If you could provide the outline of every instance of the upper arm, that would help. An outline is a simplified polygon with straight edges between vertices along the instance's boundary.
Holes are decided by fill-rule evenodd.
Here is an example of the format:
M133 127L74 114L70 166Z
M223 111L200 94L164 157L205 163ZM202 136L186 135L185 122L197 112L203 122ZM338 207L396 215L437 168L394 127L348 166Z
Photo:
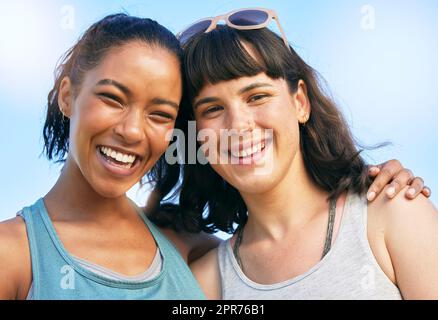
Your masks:
M190 267L195 277L199 283L207 298L211 300L216 300L221 299L221 288L220 273L218 261L218 250L217 248L210 251L202 257L190 264Z
M24 221L21 218L17 217L16 218L0 223L0 299L16 299L25 298L31 282L31 269L30 256L27 239L27 235Z
M415 200L408 200L403 196L404 192L401 192L397 197L392 200L380 200L379 206L380 210L385 215L384 232L385 241L393 266L396 278L397 284L404 298L409 299L419 299L438 298L438 212L431 202L421 194Z

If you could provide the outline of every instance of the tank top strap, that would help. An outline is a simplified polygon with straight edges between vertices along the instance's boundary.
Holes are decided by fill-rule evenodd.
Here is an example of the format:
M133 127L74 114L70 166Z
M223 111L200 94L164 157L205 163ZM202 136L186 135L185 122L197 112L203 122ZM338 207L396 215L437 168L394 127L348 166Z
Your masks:
M32 271L32 277L33 295L38 297L42 286L54 285L51 283L42 283L42 279L52 278L48 275L58 275L62 276L65 270L64 266L68 266L68 262L63 257L58 250L56 245L53 240L52 234L54 230L51 230L46 220L49 217L45 217L43 208L44 204L42 198L39 198L33 205L23 208L20 215L25 221L31 259Z
M238 264L228 240L221 244L218 250L218 256L220 275L222 287L222 299L228 300L239 299L249 300L266 299L396 299L403 298L397 287L386 275L380 267L372 251L367 235L367 200L365 196L349 190L345 203L338 234L331 248L321 260L304 272L300 274L276 283L268 284L257 283L246 276Z
M163 257L163 260L176 260L180 263L186 264L185 260L183 259L178 250L169 240L159 229L153 222L149 220L141 208L137 206L134 202L132 202L134 206L138 213L141 217L151 233L157 244Z
M82 267L67 251L60 240L45 207L43 199L39 198L33 205L23 208L19 215L25 220L32 264L32 282L33 288L32 299L64 299L68 300L73 299L206 299L190 270L184 260L176 249L161 233L155 225L142 215L144 221L147 225L155 240L163 257L163 263L160 273L152 279L138 282L109 279Z

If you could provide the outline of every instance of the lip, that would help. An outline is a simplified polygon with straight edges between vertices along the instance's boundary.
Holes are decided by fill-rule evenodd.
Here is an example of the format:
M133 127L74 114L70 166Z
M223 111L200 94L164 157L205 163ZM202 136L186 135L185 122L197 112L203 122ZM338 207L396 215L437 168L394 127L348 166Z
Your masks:
M240 166L249 167L247 166L252 166L258 163L264 158L265 158L266 150L272 146L272 138L268 139L266 139L262 141L261 142L265 144L264 148L260 151L255 153L250 156L244 157L234 157L228 149L227 152L231 160L231 164L236 164ZM250 143L249 143L245 144L248 146L255 145ZM239 148L242 146L246 146L242 143L239 147ZM242 150L244 149L240 149L238 150Z
M263 139L261 139L257 141L252 140L248 140L240 143L238 144L231 145L228 149L224 149L223 152L232 154L231 153L231 149L232 150L237 147L237 151L241 152L243 150L266 142L267 138Z
M99 161L107 171L111 174L115 176L122 177L126 177L131 175L135 173L139 167L141 162L141 157L136 158L136 159L132 167L128 168L126 168L122 166L109 161L104 157L100 151L100 147L105 145L101 145L97 147L96 146L97 159L98 157ZM115 151L119 151L128 154L136 155L137 157L137 154L130 152L124 151L121 149L107 146Z

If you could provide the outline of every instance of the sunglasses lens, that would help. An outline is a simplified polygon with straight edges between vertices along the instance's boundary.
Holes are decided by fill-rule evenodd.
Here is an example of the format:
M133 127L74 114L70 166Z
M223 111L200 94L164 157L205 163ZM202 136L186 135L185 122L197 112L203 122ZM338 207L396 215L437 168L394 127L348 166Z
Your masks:
M209 20L203 20L191 26L180 34L178 38L181 43L185 43L186 42L193 36L199 33L205 32L209 27L212 21L213 20L207 19Z
M267 12L261 10L257 10L251 9L253 10L245 10L239 11L231 15L228 20L233 24L237 26L252 26L259 25L263 23L267 20L269 16Z

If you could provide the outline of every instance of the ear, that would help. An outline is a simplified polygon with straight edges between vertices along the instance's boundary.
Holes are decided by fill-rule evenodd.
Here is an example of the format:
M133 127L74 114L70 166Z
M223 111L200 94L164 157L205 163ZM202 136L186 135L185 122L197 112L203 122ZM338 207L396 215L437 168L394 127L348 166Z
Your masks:
M58 105L60 109L60 112L64 114L64 116L69 118L71 117L73 98L73 90L71 81L68 77L64 77L61 81L59 88L58 99Z
M308 120L310 116L311 111L311 107L307 93L307 87L304 81L303 80L299 80L297 85L297 89L296 91L292 96L293 101L296 109L296 113L298 121L302 124L305 124Z

